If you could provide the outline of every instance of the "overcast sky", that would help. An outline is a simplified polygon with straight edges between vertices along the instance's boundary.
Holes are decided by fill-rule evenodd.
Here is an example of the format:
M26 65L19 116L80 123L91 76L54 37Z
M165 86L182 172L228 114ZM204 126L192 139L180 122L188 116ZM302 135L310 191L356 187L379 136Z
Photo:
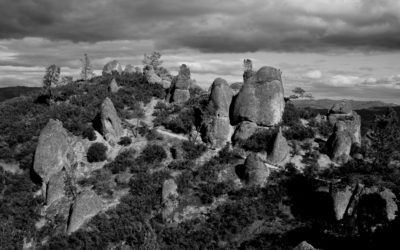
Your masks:
M62 67L62 75L79 76L80 58L87 52L99 73L106 62L117 58L121 63L141 66L142 55L157 50L163 54L164 66L175 72L180 64L187 63L191 69L193 78L203 87L208 87L216 77L222 77L232 83L242 80L242 61L246 58L251 58L255 69L266 65L280 68L283 72L284 87L287 95L296 86L302 87L318 98L381 100L400 104L400 0L392 0L215 0L46 0L0 0L0 87L21 85L40 86L45 67L55 63Z

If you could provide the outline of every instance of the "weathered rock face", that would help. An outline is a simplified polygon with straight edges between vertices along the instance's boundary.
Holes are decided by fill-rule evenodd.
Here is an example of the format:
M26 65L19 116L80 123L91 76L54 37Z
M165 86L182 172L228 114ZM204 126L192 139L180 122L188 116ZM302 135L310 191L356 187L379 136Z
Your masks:
M68 135L61 122L57 120L50 119L46 126L42 130L40 134L38 145L36 149L33 169L41 177L44 184L47 184L49 181L51 176L61 171L64 166L67 170L73 161L74 156L71 147L68 142Z
M104 67L102 73L103 76L113 74L113 72L116 73L121 74L122 72L122 67L120 63L116 60L115 60L108 62Z
M350 114L348 113L352 112L352 106L350 102L346 101L342 101L342 102L337 103L333 105L329 111L329 114Z
M302 242L293 249L294 250L315 250L315 248L310 244L305 241Z
M125 67L124 72L123 70L123 74L128 74L126 75L135 74L136 72L136 70L134 66L130 64L127 64Z
M351 198L353 194L353 189L349 186L348 186L341 190L336 190L336 191L332 193L333 207L334 213L337 221L343 219L345 213L348 207Z
M231 125L230 126L229 118L225 117L212 117L211 120L210 124L207 125L205 135L203 136L204 141L211 144L213 147L217 147L217 148L225 146L227 142L229 142L233 132L233 129Z
M173 179L168 179L163 183L162 192L162 196L164 208L163 213L163 218L167 218L169 216L173 213L174 209L176 209L178 205L178 197L179 195L177 190L178 186L177 185Z
M115 93L118 92L119 88L120 88L117 83L115 79L116 78L113 78L109 85L109 90L111 93Z
M338 122L335 126L335 130L334 132L329 138L327 142L328 152L329 157L335 162L341 164L343 164L347 162L349 158L349 156L351 149L352 144L352 140L351 136L349 132L345 130L345 124L342 122Z
M258 127L256 123L247 121L243 121L237 126L234 134L232 138L232 140L236 145L236 143L240 143L245 141L249 138L257 131Z
M284 92L281 80L281 72L275 68L269 67L262 67L257 73L247 80L237 96L233 104L233 110L231 120L232 124L237 124L243 121L251 121L261 126L272 126L277 124L281 121L284 109L285 102L284 101Z
M225 80L221 78L216 78L218 79L215 79L211 87L211 92L209 100L209 105L212 105L215 111L215 115L218 117L229 117L229 109L232 101L233 95L233 94L232 90L228 84Z
M251 153L246 159L244 164L245 170L245 175L246 181L248 185L261 186L265 186L268 180L269 174L270 176L270 171L261 160L255 153Z
M172 97L171 101L177 103L182 103L187 101L190 97L189 89L191 85L190 72L189 68L184 64L183 63L180 68L178 76L174 77L173 81L172 82Z
M213 83L211 88L211 92L208 105L212 106L214 113L210 123L206 129L205 141L211 143L212 146L216 147L220 147L224 146L228 142L229 142L232 135L233 128L231 127L229 119L229 109L232 99L233 95L232 91L229 86L225 80L221 78L217 78Z
M147 81L151 84L161 84L162 82L162 78L155 73L154 68L150 65L146 65L144 69L143 70L145 76Z
M72 210L67 231L68 235L72 233L79 229L86 221L94 216L100 212L103 208L103 202L94 191L89 190L85 190L77 196L75 201L72 207Z
M116 110L111 100L107 97L103 102L101 106L101 118L102 132L107 141L115 143L117 143L119 139L122 135L123 131L120 118L119 118Z
M240 91L240 90L243 86L243 82L237 82L230 85L230 86L232 90L234 95L237 95Z
M286 139L283 135L280 127L277 135L275 139L272 151L268 156L268 162L275 165L283 166L289 161L290 155L290 148Z
M49 182L47 186L46 197L46 204L49 205L63 197L65 193L65 176L64 171L60 171L60 172L53 174L50 178Z
M345 114L331 114L328 116L328 120L331 125L335 125L339 122L343 122L344 130L346 131L350 134L352 141L353 144L357 144L361 145L361 117L354 111L349 112L351 113Z

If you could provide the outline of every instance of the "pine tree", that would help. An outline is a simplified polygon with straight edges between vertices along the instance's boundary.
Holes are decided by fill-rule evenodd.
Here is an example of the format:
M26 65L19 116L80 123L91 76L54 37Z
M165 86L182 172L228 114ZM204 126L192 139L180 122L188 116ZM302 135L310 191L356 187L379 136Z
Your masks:
M152 66L155 71L158 67L160 67L163 62L164 61L160 60L161 56L162 56L160 52L155 51L150 55L144 54L144 58L142 62L145 66L150 65Z
M92 70L92 65L89 58L87 54L85 52L83 60L82 58L81 60L82 66L81 73L81 77L83 80L87 80L93 77L94 75L93 68Z

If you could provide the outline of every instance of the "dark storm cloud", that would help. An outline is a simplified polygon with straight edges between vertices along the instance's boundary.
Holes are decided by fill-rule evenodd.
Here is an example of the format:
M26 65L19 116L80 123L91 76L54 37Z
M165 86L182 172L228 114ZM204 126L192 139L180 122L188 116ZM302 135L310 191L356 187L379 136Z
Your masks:
M52 0L0 0L0 39L21 38L29 36L60 40L95 42L115 40L152 40L161 49L173 49L185 47L198 49L204 52L249 52L262 50L289 51L323 51L334 49L395 50L400 49L400 4L395 0L355 0L343 1L313 0L306 1L294 0L276 0L267 2L262 0L201 1L167 0L85 0L56 1Z

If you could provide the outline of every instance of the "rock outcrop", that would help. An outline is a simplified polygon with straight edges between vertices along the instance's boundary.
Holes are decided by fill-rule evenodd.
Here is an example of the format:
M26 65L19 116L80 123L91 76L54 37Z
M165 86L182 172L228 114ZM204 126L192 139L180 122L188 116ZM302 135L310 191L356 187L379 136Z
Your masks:
M113 78L109 85L109 90L111 93L115 93L118 92L118 91L120 88L117 83L115 79L116 78Z
M72 211L69 220L68 228L67 229L67 233L70 234L74 232L80 228L86 221L94 216L100 212L103 208L103 203L99 196L93 191L89 190L86 190L78 194L72 207Z
M148 83L153 84L161 84L162 82L162 78L155 73L154 68L150 65L146 65L143 70L143 72L145 76Z
M268 162L271 164L276 165L283 166L289 161L290 155L290 148L286 139L283 135L282 132L281 127L280 127L275 139L272 150L268 156Z
M213 147L222 147L228 142L229 142L232 135L233 128L231 127L229 117L229 110L233 96L233 93L227 82L223 78L218 78L214 80L211 89L211 93L209 99L209 103L210 109L214 112L210 122L206 128L205 136L205 141L210 143Z
M333 205L333 209L335 216L336 220L342 220L348 208L348 206L353 195L354 190L349 186L347 186L343 189L339 190L335 190L332 194Z
M240 91L240 90L243 86L243 82L234 82L236 83L232 83L230 86L232 90L234 95L237 95Z
M243 121L237 126L233 136L232 138L232 142L235 144L244 142L245 141L253 135L257 130L259 128L256 123L247 121Z
M315 249L312 245L305 241L302 242L293 249L294 250L315 250Z
M178 205L178 199L179 195L177 189L179 188L173 179L169 179L164 181L162 189L162 198L164 207L163 214L163 218L165 218L165 219L170 216L177 207Z
M102 76L116 74L121 74L122 72L122 67L120 63L116 60L114 60L109 62L103 67Z
M46 204L49 205L65 196L65 172L63 171L59 171L61 172L56 173L51 176L50 177L47 187L46 196Z
M285 102L284 101L284 91L281 79L281 71L271 67L262 67L257 73L248 79L244 84L236 98L233 104L231 123L235 125L243 121L251 121L261 126L273 126L277 124L281 121L284 109Z
M270 176L270 171L265 165L261 159L255 153L251 153L246 159L244 164L245 174L245 180L248 185L255 186L265 186L268 180L269 174Z
M341 121L336 123L333 134L329 137L327 142L328 154L329 156L332 160L333 161L337 163L342 164L346 163L349 159L352 143L352 138L350 134L346 129L345 123Z
M359 115L354 111L352 111L351 104L348 102L344 101L336 104L328 111L328 119L329 123L333 126L340 121L344 123L344 130L348 132L351 136L352 144L356 144L361 145L361 119Z
M116 110L111 100L107 97L103 102L101 106L101 118L102 132L107 141L111 143L117 143L119 139L122 135L123 131L120 118L119 118Z
M47 185L49 181L51 176L60 172L63 168L68 169L71 167L71 164L74 160L74 155L70 145L68 141L68 135L67 131L63 127L62 122L56 120L50 119L46 126L42 130L40 134L38 144L36 149L33 168L36 173L40 176L44 184Z
M136 70L134 66L130 64L127 64L124 69L123 74L127 75L131 75L136 73Z
M182 103L187 101L190 97L189 89L191 85L190 72L190 70L184 63L180 68L178 76L177 76L173 79L171 89L172 87L172 97L171 101L177 103Z

